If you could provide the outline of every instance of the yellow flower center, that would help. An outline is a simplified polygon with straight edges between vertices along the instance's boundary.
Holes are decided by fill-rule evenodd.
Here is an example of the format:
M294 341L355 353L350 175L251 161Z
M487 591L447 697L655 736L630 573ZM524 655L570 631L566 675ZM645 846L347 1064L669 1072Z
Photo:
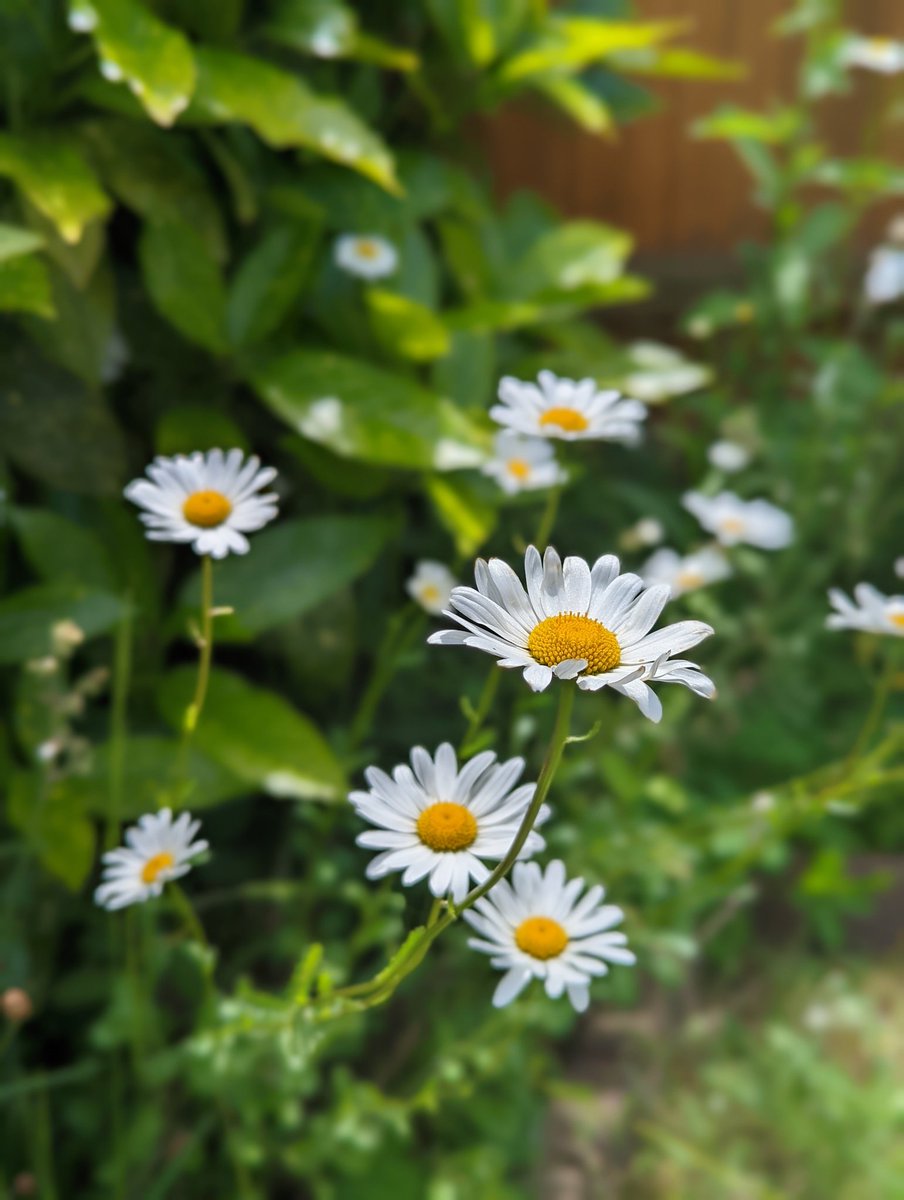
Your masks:
M723 532L730 535L742 535L745 529L746 524L743 518L735 516L729 516L722 519L719 524Z
M507 461L507 469L510 474L520 481L524 481L528 479L530 474L530 465L526 460L515 458Z
M435 604L440 600L441 596L439 588L434 584L426 584L421 587L421 599L424 604Z
M705 580L703 576L700 572L692 570L679 571L676 577L676 582L682 590L692 590L704 586Z
M897 612L889 614L889 621L895 626L899 628L904 628L904 612Z
M379 246L373 240L363 239L357 242L356 249L356 254L361 258L367 260L373 260L379 255Z
M527 649L535 661L551 668L566 660L583 659L587 661L586 675L601 674L618 666L621 660L620 646L614 634L598 621L586 616L571 613L545 618L529 634Z
M552 918L533 916L523 921L515 931L515 940L519 949L537 959L546 960L559 956L567 946L569 939L563 927Z
M174 855L164 850L148 859L141 871L141 878L144 883L153 884L158 878L161 872L174 865Z
M753 320L756 311L754 307L750 302L742 301L735 306L734 313L735 319L741 323L747 323Z
M189 495L183 503L183 515L188 522L199 527L210 528L220 525L228 518L232 511L232 504L223 494L215 490L202 490Z
M884 37L874 37L867 40L867 44L870 50L881 54L886 52L892 48L895 44L892 38Z
M571 407L560 406L547 409L541 416L539 422L541 428L552 424L568 432L584 432L588 427L589 423L584 414Z
M453 852L465 849L475 842L478 832L477 821L469 809L463 805L452 802L437 802L425 809L418 818L416 828L422 843L437 852Z

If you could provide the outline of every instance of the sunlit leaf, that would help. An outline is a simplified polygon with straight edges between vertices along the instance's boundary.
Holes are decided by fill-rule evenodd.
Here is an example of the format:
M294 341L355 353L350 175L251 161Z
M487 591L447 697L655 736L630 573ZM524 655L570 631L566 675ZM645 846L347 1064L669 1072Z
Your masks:
M619 52L654 45L682 29L681 22L638 22L610 21L593 18L561 15L548 17L541 31L527 46L507 59L499 73L501 82L512 83L553 70L582 68Z
M487 540L495 527L498 515L496 507L482 490L472 481L457 477L433 475L426 482L427 493L440 520L452 536L458 554L467 557L473 556Z
M374 333L382 345L394 355L416 361L429 361L443 356L448 352L450 344L449 334L440 318L425 306L397 293L379 288L368 288L365 296Z
M43 260L37 256L20 254L0 262L0 311L30 313L43 318L51 318L55 313L49 273Z
M26 138L0 133L0 175L11 178L34 206L51 220L67 242L78 242L88 222L107 216L112 205L70 135L32 130Z
M5 224L0 224L0 263L41 249L44 244L44 239L38 234L26 228Z

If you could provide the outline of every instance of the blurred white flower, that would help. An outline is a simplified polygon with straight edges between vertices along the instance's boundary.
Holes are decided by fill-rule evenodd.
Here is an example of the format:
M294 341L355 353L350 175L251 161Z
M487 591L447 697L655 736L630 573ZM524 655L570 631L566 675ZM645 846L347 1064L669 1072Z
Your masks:
M714 331L714 326L713 322L709 317L702 315L697 315L689 320L687 326L687 331L690 336L696 340L704 340L711 336Z
M623 384L627 392L638 400L650 403L657 403L698 389L706 384L711 376L708 368L685 359L680 352L669 346L654 341L639 341L629 347L630 356L637 368L624 378Z
M70 29L75 32L84 33L90 32L96 28L98 20L96 12L91 5L81 0L74 0L70 7L67 20Z
M350 274L369 280L375 280L389 276L396 271L398 264L398 252L395 246L385 238L375 235L346 234L341 236L336 240L334 248L334 258L337 265Z
M707 454L708 461L718 469L726 473L735 473L747 466L750 461L750 453L743 445L730 440L725 439L714 442L708 449Z
M854 589L854 601L839 589L829 589L829 599L834 611L826 618L826 626L831 629L852 629L873 633L904 637L904 595L886 596L869 583L861 582Z
M646 418L646 407L638 401L623 397L617 390L600 390L594 380L589 378L577 381L556 376L552 371L540 371L537 383L525 382L506 375L499 383L498 395L502 403L491 408L490 415L497 423L527 435L568 440L610 440L632 445L639 442L641 435L640 423Z
M218 448L205 453L196 452L189 456L159 457L147 468L148 479L133 480L125 489L125 497L143 509L141 519L148 528L147 537L152 540L192 544L195 553L221 559L231 552L243 554L250 548L245 533L260 529L277 515L275 493L260 494L260 490L276 478L275 468L261 468L257 456L245 460L242 450L234 449L225 454Z
M658 721L662 715L659 701L645 684L658 660L696 645L714 630L700 621L683 621L650 633L670 595L668 586L645 587L638 575L620 573L619 559L611 554L598 559L592 567L580 557L567 557L563 564L554 548L548 547L542 560L538 550L530 545L525 556L526 590L512 569L499 558L475 563L476 588L455 587L448 606L463 630L441 630L427 640L434 645L466 645L498 657L500 666L521 669L525 680L534 691L543 691L554 678L576 682L585 691L610 686L633 700L650 720ZM687 684L687 679L674 676L674 681Z
M888 245L882 245L872 251L863 284L864 296L869 304L878 305L895 302L904 295L904 247Z
M191 860L209 847L206 840L193 841L201 823L185 811L174 821L169 807L141 817L136 825L129 828L125 835L126 846L108 852L103 856L104 870L102 882L95 892L95 902L110 911L160 895L166 882L180 878L192 868Z
M887 37L868 37L854 34L847 37L841 47L841 61L845 66L861 68L885 74L896 74L904 70L904 43Z
M375 827L357 836L357 845L382 851L367 865L367 878L381 878L394 871L403 871L402 884L407 887L427 877L431 892L438 897L450 896L456 904L464 900L472 881L480 883L490 874L482 860L501 861L508 851L534 795L536 783L515 786L526 765L521 757L497 764L495 752L485 751L471 758L459 769L453 746L444 742L433 757L423 747L415 747L410 754L411 766L399 764L390 776L376 767L367 768L365 775L370 791L353 791L349 798L358 815ZM530 832L520 856L527 858L545 848L544 840L538 832ZM535 824L539 825L549 817L549 808L542 805Z
M640 519L624 533L623 540L628 547L645 546L652 546L661 542L665 535L664 527L658 519L651 517L645 517Z
M718 548L710 546L685 556L679 554L671 548L661 548L652 555L639 571L646 585L664 584L669 586L673 598L726 578L731 574L731 568L725 556Z
M751 799L751 807L754 812L761 814L771 811L775 806L775 798L773 794L764 790L754 793Z
M904 578L904 556L895 559L894 568L895 574L900 578Z
M637 957L627 948L627 935L611 930L622 921L624 913L618 906L603 904L605 889L598 885L584 892L584 881L580 877L567 881L563 862L554 859L544 872L537 863L517 863L512 871L512 883L503 880L462 915L479 936L469 939L469 946L491 957L491 966L506 972L492 997L495 1008L507 1005L534 979L542 980L548 997L556 999L566 993L575 1010L582 1013L589 1005L589 986L593 978L608 973L607 962L631 966Z
M447 566L439 562L431 560L421 560L416 564L414 572L405 585L408 593L424 610L432 615L440 615L448 605L452 590L457 584L457 579Z
M788 513L763 499L744 501L732 492L724 491L715 496L707 496L691 490L683 498L684 505L697 519L703 528L714 535L721 544L728 546L744 543L764 549L782 549L791 543L794 531L792 519Z
M493 478L506 493L513 494L523 491L552 487L565 482L567 478L565 471L557 463L553 446L544 438L524 436L508 431L501 431L495 436L493 444L493 457L481 467L484 474Z

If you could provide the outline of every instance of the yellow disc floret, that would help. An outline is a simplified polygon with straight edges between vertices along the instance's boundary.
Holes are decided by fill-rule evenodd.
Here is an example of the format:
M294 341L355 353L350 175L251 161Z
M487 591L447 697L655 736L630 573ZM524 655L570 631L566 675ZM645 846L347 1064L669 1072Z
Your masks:
M564 406L550 407L540 416L539 423L541 427L553 425L558 427L567 432L585 432L589 425L587 417L583 413L573 408Z
M189 523L204 528L212 528L220 525L228 518L232 511L232 505L228 498L217 490L202 490L189 495L183 503L183 515Z
M367 260L373 260L379 255L379 247L374 241L367 239L361 239L356 243L355 252L358 257Z
M567 933L559 923L550 917L534 916L526 919L515 930L515 942L519 949L536 959L545 960L559 956L565 949L569 941Z
M888 618L893 625L899 628L904 628L904 612L893 612L888 615Z
M476 839L478 831L476 819L468 808L463 805L452 802L436 802L425 809L418 818L416 827L418 835L423 844L436 852L454 852L468 848Z
M175 861L174 857L170 852L164 851L150 857L144 865L141 872L141 878L144 883L149 884L156 882L161 872L173 866Z
M522 482L527 480L530 475L530 465L526 460L518 458L512 458L506 463L508 472L515 478Z
M544 619L531 632L528 639L527 649L536 662L551 668L566 660L583 659L588 663L584 673L591 675L602 674L618 666L621 660L621 648L615 635L597 620L573 613L566 613Z

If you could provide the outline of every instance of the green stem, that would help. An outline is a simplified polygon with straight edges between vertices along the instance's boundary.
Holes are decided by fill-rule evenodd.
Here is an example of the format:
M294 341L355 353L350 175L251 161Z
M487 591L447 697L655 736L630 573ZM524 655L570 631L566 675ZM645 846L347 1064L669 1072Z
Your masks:
M423 632L425 625L425 616L413 603L407 605L390 620L377 653L372 673L350 726L349 735L349 749L355 749L367 734L380 701L394 675L398 658Z
M494 702L501 680L501 669L494 662L488 673L476 706L473 710L469 723L460 745L459 753L463 756L467 756L469 747L480 730Z
M842 777L850 774L853 765L867 747L875 734L883 715L890 694L894 685L898 668L897 647L892 647L887 664L879 679L874 692L873 700L863 725L844 763Z
M541 553L548 543L555 525L562 493L562 487L555 487L550 490L535 536L534 543Z
M187 930L192 938L205 948L209 950L209 942L202 924L191 902L183 890L177 883L173 882L169 887L169 893L185 924Z
M126 604L123 616L117 628L114 651L109 737L110 743L108 786L108 803L105 836L105 847L108 851L118 845L126 749L127 727L127 705L131 671L131 649L132 617L130 600L126 596Z
M201 620L199 640L200 652L198 673L194 697L185 714L184 723L184 733L187 741L194 732L203 710L208 688L213 648L213 572L212 559L205 555L202 560L202 592L200 616Z

